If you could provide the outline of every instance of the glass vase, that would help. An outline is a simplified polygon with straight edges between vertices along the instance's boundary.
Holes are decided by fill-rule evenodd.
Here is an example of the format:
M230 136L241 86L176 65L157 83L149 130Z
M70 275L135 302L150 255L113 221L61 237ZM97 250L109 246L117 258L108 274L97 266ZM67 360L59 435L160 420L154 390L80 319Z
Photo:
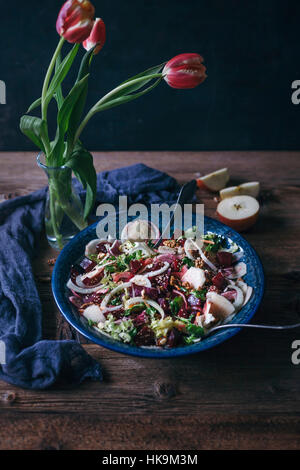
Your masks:
M45 211L45 224L46 234L49 244L55 249L60 250L80 231L87 227L87 223L84 218L84 212L81 200L72 182L72 172L71 168L65 166L57 167L50 167L45 164L45 159L44 154L40 153L37 158L38 165L46 173L48 180L48 189Z

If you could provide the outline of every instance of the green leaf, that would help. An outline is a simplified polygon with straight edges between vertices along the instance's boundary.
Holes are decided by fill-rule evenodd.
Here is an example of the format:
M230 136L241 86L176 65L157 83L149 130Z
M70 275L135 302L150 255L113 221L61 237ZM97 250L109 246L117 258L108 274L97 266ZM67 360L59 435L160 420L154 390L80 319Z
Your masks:
M47 105L48 105L57 89L62 82L66 76L73 62L78 51L79 45L80 44L75 44L69 53L64 59L58 67L51 81L46 95L46 99L45 100Z
M133 92L138 90L144 86L152 80L151 78L147 78L147 76L154 74L156 74L160 72L165 63L162 63L162 64L152 67L132 77L121 83L121 85L128 83L136 79L144 76L145 77L145 81L143 81L137 84L135 84L127 88L126 89L126 95ZM114 97L123 96L124 93L120 92L121 93L117 93Z
M57 129L56 136L50 156L50 159L54 159L60 163L61 163L63 153L64 145L64 138L65 134L68 130L70 117L73 110L76 105L81 93L84 88L86 84L88 79L88 74L85 77L75 84L68 95L63 102L61 107L58 112L57 121Z
M93 55L94 49L96 48L96 44L95 46L85 53L82 59L78 74L76 81L76 83L79 81L89 73L89 70L91 62Z
M37 117L25 115L21 117L20 124L20 128L23 133L39 148L45 153L45 149L43 141L48 141L47 125L45 121Z
M144 95L153 89L161 82L162 78L158 78L153 84L142 91L140 92L135 93L131 95L121 96L119 98L115 98L115 96L110 100L102 104L95 108L95 112L98 112L106 110L126 103L136 99Z
M75 175L86 189L86 196L84 212L84 218L87 218L94 205L96 196L97 178L93 163L93 158L91 154L80 145L82 144L77 144L75 149L71 156L71 158L66 162L66 166L71 167Z
M35 109L41 105L41 98L39 98L36 100L31 104L26 112L26 114L30 113L31 111Z
M183 304L183 298L180 296L176 296L170 303L170 307L171 311L173 314L177 314L182 306Z
M57 87L57 89L54 95L57 102L58 108L59 109L60 109L63 103L64 98L63 97L62 91L61 84ZM55 71L56 73L61 63L61 54L60 52L56 60L55 69Z
M74 142L74 138L84 109L87 97L88 91L88 80L87 80L81 91L75 106L74 106L70 116L68 129L67 140L67 147L71 148ZM75 83L77 83L89 74L90 65L95 47L86 52L82 59L78 75Z

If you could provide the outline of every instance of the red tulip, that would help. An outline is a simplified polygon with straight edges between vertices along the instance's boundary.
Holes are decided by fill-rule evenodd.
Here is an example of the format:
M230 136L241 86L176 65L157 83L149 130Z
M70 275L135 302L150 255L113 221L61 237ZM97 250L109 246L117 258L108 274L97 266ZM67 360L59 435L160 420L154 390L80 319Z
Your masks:
M96 18L96 19L94 23L93 28L89 36L83 43L83 47L88 51L93 47L97 45L97 46L94 50L94 54L97 54L103 48L106 38L106 29L104 21L100 18Z
M163 70L163 75L166 82L173 88L184 89L188 89L196 87L204 81L206 77L206 68L203 64L203 58L199 54L193 53L185 53L178 55L169 61L168 61Z
M56 28L59 35L64 37L69 43L80 43L88 38L93 27L95 11L94 7L89 0L67 0L62 7L59 13L56 24Z

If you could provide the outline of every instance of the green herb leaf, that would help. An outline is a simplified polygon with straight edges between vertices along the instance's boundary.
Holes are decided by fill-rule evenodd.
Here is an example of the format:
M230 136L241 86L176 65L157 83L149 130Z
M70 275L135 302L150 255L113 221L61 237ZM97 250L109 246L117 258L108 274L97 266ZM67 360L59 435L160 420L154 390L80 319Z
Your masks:
M170 307L171 311L175 316L178 313L183 304L183 298L181 296L176 296L170 303Z
M206 297L207 289L201 289L203 290L198 291L200 290L195 290L191 292L194 296L198 298L202 301L205 301L206 299Z
M182 261L182 264L187 265L189 267L193 267L195 264L195 262L187 257L184 257Z

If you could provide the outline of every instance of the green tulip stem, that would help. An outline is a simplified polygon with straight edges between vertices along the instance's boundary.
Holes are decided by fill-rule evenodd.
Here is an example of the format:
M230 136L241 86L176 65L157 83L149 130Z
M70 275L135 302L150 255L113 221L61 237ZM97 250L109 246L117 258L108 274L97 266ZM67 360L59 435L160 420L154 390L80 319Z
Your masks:
M108 93L97 102L89 111L81 123L77 130L74 140L74 144L76 143L85 127L91 118L98 112L102 111L100 106L107 102L112 98L118 93L126 88L139 83L145 80L145 78L149 79L149 80L162 77L162 73L157 73L151 75L143 76L123 83Z
M63 44L66 40L62 37L61 37L52 58L50 63L44 80L42 92L42 119L47 120L47 108L45 105L45 100L47 92L50 79L58 57L61 51Z

